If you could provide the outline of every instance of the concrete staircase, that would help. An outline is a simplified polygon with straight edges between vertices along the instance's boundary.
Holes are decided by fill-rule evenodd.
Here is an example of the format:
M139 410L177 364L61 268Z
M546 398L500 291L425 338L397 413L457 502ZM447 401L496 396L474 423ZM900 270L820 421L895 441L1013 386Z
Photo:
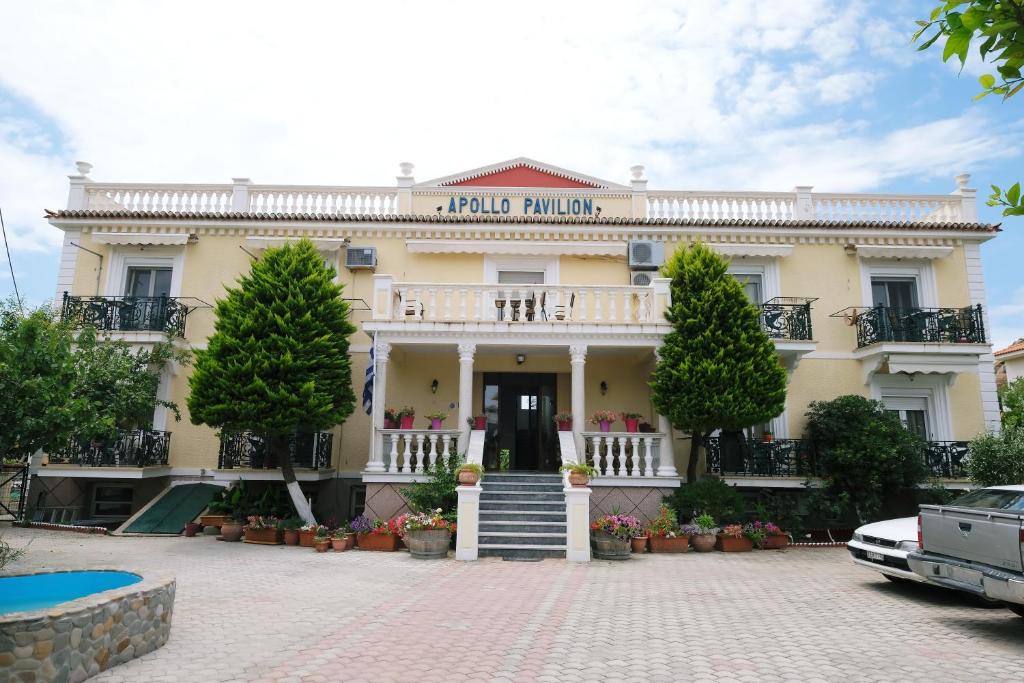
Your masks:
M479 517L479 556L484 557L501 557L507 559L566 558L566 509L561 475L533 473L487 473L481 482L482 488Z

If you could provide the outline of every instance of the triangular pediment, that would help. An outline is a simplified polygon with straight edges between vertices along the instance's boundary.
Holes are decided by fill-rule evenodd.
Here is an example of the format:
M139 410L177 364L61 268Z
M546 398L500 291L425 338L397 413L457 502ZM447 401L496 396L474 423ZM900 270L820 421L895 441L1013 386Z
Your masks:
M591 189L609 189L626 190L625 186L582 174L562 168L523 157L510 160L417 184L423 187L501 187L534 188Z

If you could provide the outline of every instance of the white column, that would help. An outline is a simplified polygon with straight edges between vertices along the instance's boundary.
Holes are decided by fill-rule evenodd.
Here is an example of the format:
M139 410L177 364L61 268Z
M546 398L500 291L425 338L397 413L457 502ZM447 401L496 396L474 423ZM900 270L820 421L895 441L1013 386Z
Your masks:
M566 531L566 557L567 561L586 562L591 561L590 544L590 506L589 499L592 490L588 487L576 487L566 486L564 490L566 501L567 526Z
M252 180L248 178L232 178L233 185L232 188L232 198L231 207L233 212L248 212L250 209L250 202L249 191L252 184Z
M674 455L674 443L672 427L667 417L658 414L658 431L665 435L660 441L659 454L659 461L656 476L663 477L679 477L678 473L676 469ZM654 352L656 362L660 360L659 348L655 348Z
M632 195L631 216L634 218L644 218L648 217L647 197L647 180L643 177L645 168L641 164L630 167L631 177L630 183Z
M571 411L573 415L573 432L578 454L581 459L585 457L585 444L581 435L586 419L585 414L585 398L584 369L587 350L586 345L574 345L569 347L571 370Z
M470 343L458 344L459 364L459 391L458 420L460 439L460 450L465 451L469 444L470 428L467 422L472 416L473 365L476 345Z
M455 560L473 561L478 559L479 502L482 491L482 487L478 484L471 486L461 485L457 487L457 527Z
M812 191L814 186L797 186L792 189L795 196L792 219L796 219L809 220L814 218L815 212Z
M383 342L378 342L375 351L375 379L373 387L372 415L373 435L370 457L366 468L366 472L384 472L383 452L384 444L379 432L383 425L383 417L385 408L387 379L387 369L390 358L391 345Z
M398 192L397 213L402 214L410 214L413 212L412 201L412 188L415 183L413 175L414 164L407 162L402 162L399 164L401 175L396 178L397 182Z

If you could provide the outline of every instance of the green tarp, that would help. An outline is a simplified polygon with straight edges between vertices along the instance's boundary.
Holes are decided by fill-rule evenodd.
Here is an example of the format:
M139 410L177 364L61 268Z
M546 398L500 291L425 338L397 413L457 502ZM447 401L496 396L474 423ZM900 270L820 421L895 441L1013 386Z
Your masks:
M180 534L185 524L194 520L207 506L221 487L205 483L175 485L133 522L123 533L172 534Z

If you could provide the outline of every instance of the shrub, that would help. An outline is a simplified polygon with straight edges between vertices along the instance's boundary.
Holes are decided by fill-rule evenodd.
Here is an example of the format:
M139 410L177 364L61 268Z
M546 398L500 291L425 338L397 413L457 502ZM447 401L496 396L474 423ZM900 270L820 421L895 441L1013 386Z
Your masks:
M924 444L921 438L904 428L898 417L886 411L883 403L857 395L844 395L830 401L810 403L807 428L817 451L819 465L825 478L826 493L837 500L846 495L860 523L876 520L880 512L904 490L913 488L925 479Z
M1004 429L1008 431L1018 429L1024 429L1024 377L1019 377L1000 388L999 397L1002 408L1002 424Z
M1008 430L1000 434L985 433L975 438L970 444L970 458L968 464L969 476L974 483L984 486L1024 483L1024 426L1014 429Z
M401 493L412 510L416 512L430 512L439 508L445 513L450 513L456 511L458 502L457 488L458 484L458 471L461 464L460 460L454 456L449 458L447 463L439 460L427 469L427 480L420 482L416 482L402 489Z
M671 496L664 498L666 502L677 511L679 518L690 520L704 511L719 520L735 520L742 516L744 509L744 502L740 493L732 486L720 479L709 478L682 485Z

